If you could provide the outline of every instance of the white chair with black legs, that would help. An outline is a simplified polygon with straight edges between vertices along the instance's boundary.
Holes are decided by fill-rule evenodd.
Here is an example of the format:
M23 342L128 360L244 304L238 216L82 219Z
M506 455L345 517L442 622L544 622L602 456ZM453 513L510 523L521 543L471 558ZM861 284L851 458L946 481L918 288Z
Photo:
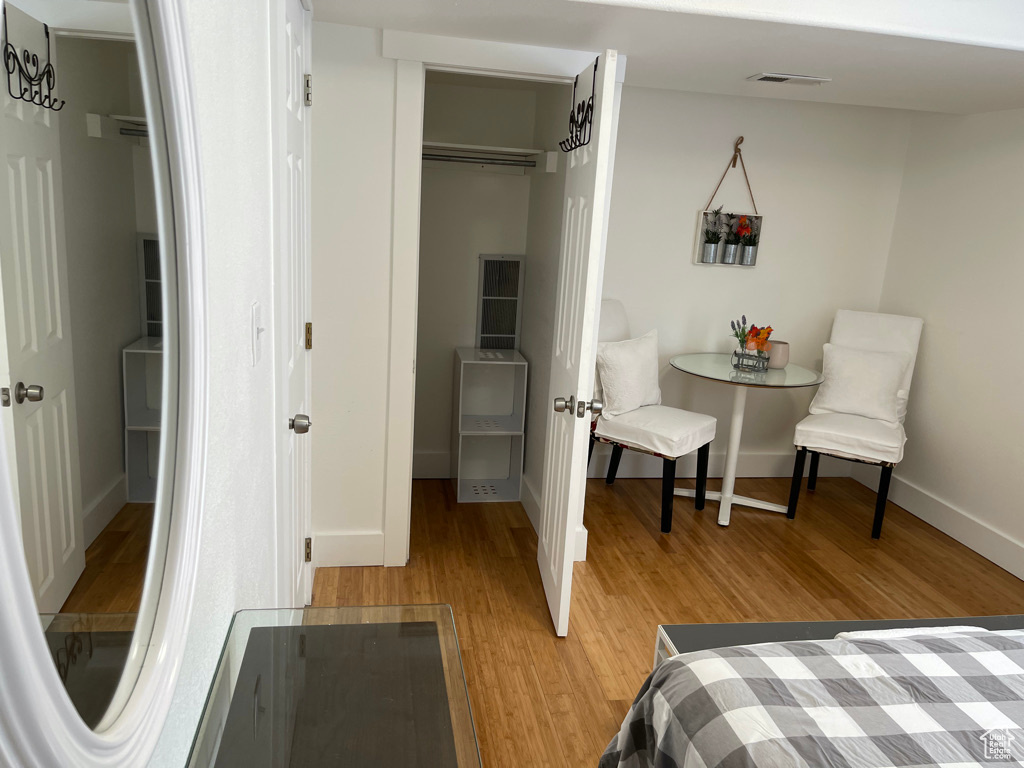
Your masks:
M872 534L874 540L880 537L893 467L902 460L907 435L903 427L923 324L920 318L845 310L836 312L830 342L824 346L823 382L810 406L810 414L796 426L794 441L797 450L787 516L795 518L807 455L811 457L808 490L815 490L820 455L825 455L881 467Z
M609 485L614 482L622 452L628 449L661 458L663 462L661 516L661 529L665 534L671 531L677 459L697 450L695 509L704 509L710 444L716 435L716 418L662 405L658 375L659 371L657 333L653 330L643 337L631 339L626 315L621 303L615 300L603 300L601 307L595 391L605 407L592 423L590 455L596 442L610 444L612 451L606 481Z

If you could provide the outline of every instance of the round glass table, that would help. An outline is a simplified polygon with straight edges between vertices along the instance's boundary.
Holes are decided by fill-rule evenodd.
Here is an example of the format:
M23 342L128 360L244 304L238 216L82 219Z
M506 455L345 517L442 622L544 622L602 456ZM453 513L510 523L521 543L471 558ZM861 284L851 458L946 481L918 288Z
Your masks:
M707 498L720 502L718 525L729 526L733 504L786 514L786 506L734 494L736 468L742 432L747 390L752 387L766 389L786 389L815 386L822 382L822 373L790 363L784 369L774 369L761 372L740 371L732 368L730 353L695 353L679 355L671 359L670 364L676 369L688 374L732 385L734 389L733 408L721 492L707 491ZM694 490L676 488L675 495L693 497Z

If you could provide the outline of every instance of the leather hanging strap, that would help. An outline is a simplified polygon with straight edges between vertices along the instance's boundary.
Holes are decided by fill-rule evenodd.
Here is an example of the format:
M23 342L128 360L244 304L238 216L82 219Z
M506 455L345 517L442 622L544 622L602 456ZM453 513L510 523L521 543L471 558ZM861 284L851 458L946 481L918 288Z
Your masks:
M755 215L759 215L747 174L740 146L744 142L744 137L740 135L734 144L734 152L711 196L703 210L711 210L711 205L725 178L730 168L735 168L738 160L742 170Z

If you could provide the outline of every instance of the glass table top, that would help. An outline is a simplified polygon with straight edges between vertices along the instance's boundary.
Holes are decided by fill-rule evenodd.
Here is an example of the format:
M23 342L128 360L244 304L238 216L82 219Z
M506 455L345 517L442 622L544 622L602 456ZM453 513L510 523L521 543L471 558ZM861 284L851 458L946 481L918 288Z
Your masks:
M743 386L771 388L792 388L814 386L822 383L822 376L820 372L790 363L783 369L772 369L762 372L740 371L732 368L731 353L694 353L674 356L669 363L678 370L700 377Z
M396 606L247 610L234 614L193 747L189 766L239 768L354 765L478 768L481 764L453 618L449 605Z

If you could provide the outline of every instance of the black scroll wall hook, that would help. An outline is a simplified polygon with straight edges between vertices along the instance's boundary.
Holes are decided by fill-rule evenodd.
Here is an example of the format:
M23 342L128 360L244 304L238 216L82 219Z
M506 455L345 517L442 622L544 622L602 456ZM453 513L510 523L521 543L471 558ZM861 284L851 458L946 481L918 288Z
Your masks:
M593 83L590 97L577 103L576 94L579 78L578 74L574 81L571 106L569 116L569 136L559 142L560 149L566 153L587 145L591 141L595 93L596 93L596 77L598 65L598 59L596 59L593 70Z
M46 42L46 56L45 65L41 64L39 56L26 49L20 54L9 39L6 9L6 4L3 11L3 35L4 39L3 54L4 63L7 73L7 88L11 98L28 102L53 111L60 111L65 104L65 100L55 99L52 93L56 80L56 74L51 61L50 48L50 35L48 25L43 25Z

